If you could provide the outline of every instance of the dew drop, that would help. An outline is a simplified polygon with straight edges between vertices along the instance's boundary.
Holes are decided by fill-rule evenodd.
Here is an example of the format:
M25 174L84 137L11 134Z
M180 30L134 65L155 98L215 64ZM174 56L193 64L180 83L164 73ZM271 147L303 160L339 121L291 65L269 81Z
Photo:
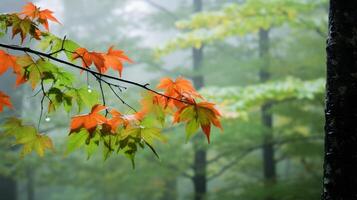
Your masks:
M87 90L90 94L92 92L91 87L89 84L87 87L88 90Z
M50 122L51 120L51 118L50 117L46 117L45 120L46 122Z

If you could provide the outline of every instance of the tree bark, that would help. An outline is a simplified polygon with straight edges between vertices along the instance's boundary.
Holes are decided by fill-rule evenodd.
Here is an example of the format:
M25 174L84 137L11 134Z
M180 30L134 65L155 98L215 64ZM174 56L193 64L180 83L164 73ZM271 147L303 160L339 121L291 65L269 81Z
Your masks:
M357 97L357 1L352 1L330 0L329 23L329 34L327 42L327 82L326 89L325 128L325 143L324 166L323 189L322 200L344 200L357 199Z
M274 157L275 154L273 142L273 117L270 111L272 104L268 102L261 106L261 117L262 125L264 126L262 154L263 158L263 168L264 182L266 187L268 188L275 183L276 179L276 163ZM263 63L261 68L259 74L260 81L264 83L270 79L270 74L267 68L268 68L270 64L269 55L269 31L267 30L260 29L259 34L259 55ZM273 198L268 195L265 200L272 200Z
M194 172L192 180L194 185L194 200L203 200L206 198L207 188L207 175L206 171L207 167L207 150L201 145L195 143L194 149L194 153L193 170ZM192 48L193 70L196 72L198 72L202 66L203 56L203 45L199 48ZM204 85L204 77L201 75L195 75L192 79L194 85L196 89L201 89ZM202 12L202 0L193 0L193 13ZM196 138L200 136L198 134Z

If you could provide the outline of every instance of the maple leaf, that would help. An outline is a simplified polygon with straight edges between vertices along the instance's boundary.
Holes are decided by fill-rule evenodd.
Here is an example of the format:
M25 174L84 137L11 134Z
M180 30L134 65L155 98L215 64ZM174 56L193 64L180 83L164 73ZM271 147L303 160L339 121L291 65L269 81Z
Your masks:
M223 129L220 122L219 118L221 115L217 109L215 108L213 103L205 102L201 102L193 105L187 105L179 109L174 115L174 123L183 122L187 122L186 127L186 129L187 139L191 137L197 130L200 125L202 130L206 136L209 144L210 142L210 136L211 124L221 129Z
M195 89L190 81L185 79L181 77L179 77L174 81L169 78L162 78L158 85L157 86L158 89L163 89L165 90L164 94L171 97L194 103L194 99L195 97L199 98L203 98L202 97ZM179 108L185 105L183 102L178 101L174 99L165 98L166 100L166 107L167 105L171 106L174 105Z
M13 108L11 101L10 102L10 97L6 95L6 94L1 91L0 92L0 112L4 111L3 110L3 107L6 106L10 108Z
M20 71L20 67L17 63L16 61L16 57L6 53L5 51L1 50L0 51L0 76L8 70L8 68L12 67L15 73Z
M44 156L44 153L46 149L52 149L53 151L53 144L51 140L48 136L39 134L35 134L37 135L28 135L20 139L18 139L17 143L19 144L23 144L23 148L21 154L22 158L23 157L27 154L32 152L34 149L38 155L42 157Z
M133 63L133 61L121 50L115 50L113 46L111 46L108 50L106 54L103 54L103 56L105 60L105 70L106 70L110 67L115 70L119 72L119 76L121 77L123 68L123 62Z
M107 120L104 116L99 113L101 111L105 109L106 109L106 107L102 105L97 104L93 106L91 111L89 114L81 115L76 116L72 117L70 134L74 132L78 132L79 130L83 128L87 130L90 134L91 133L95 130L97 126L102 124L106 122Z
M4 130L5 136L14 136L16 140L15 139L15 144L23 145L22 146L22 150L20 154L22 158L23 157L27 154L31 153L32 151L36 151L37 154L42 157L43 156L46 149L49 149L54 150L53 144L51 140L48 136L38 133L38 132L35 127L27 125L24 125L21 120L14 118L10 118L1 126Z
M27 81L25 76L24 76L21 64L18 63L22 61L20 61L22 57L16 57L9 54L1 50L0 51L0 75L2 75L4 73L11 67L13 68L13 72L15 73L17 77L16 82L16 86L17 86Z
M72 59L75 60L79 58L83 59L82 60L82 66L88 68L94 63L98 71L98 72L103 73L107 70L106 65L105 67L104 59L101 53L97 52L94 51L90 52L85 48L79 47L81 48L76 49L72 56Z
M27 17L25 18L21 18L17 15L15 14L13 14L9 16L9 21L12 26L12 38L13 38L18 34L19 34L21 38L21 42L22 44L29 33L34 39L40 40L42 35L42 33L39 29L37 25Z
M115 133L120 124L128 123L124 121L126 120L124 119L122 114L116 110L112 109L110 112L112 116L112 118L107 120L104 125L108 126L109 127L111 132L114 133Z
M24 15L30 18L31 19L37 19L39 23L43 25L48 32L49 30L48 20L61 24L60 23L52 14L53 13L52 11L48 9L40 10L41 9L33 4L34 3L28 2L23 8L22 13L21 11L20 15Z

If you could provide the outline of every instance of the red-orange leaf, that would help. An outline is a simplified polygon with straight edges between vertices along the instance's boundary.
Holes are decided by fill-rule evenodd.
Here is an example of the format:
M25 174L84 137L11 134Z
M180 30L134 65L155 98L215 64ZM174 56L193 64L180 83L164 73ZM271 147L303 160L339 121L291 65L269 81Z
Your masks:
M89 52L86 48L79 48L73 53L72 58L75 60L79 58L81 58L83 67L89 68L93 63L96 67L98 71L98 72L103 73L107 70L104 63L104 59L101 53L93 51Z
M49 31L48 20L58 23L61 23L51 14L53 13L52 11L48 9L40 10L41 9L33 4L34 3L28 2L23 8L22 12L19 14L22 14L32 19L37 19L39 23L43 25L47 31Z
M0 92L0 112L4 111L3 110L3 107L6 106L10 108L13 108L11 101L10 102L10 97L6 95L6 94L1 91Z
M112 109L110 112L112 116L112 118L107 120L105 124L106 124L110 127L110 131L113 133L115 133L117 129L120 125L125 123L124 119L123 118L121 113L116 110Z
M99 112L105 109L106 109L106 107L98 104L94 106L93 105L91 112L88 114L84 115L80 115L72 117L70 133L79 131L82 128L86 129L90 133L91 133L95 130L97 126L102 124L106 122L106 118L102 115Z
M162 89L165 90L164 94L171 97L191 102L194 102L193 98L197 97L198 98L202 98L202 97L195 89L190 81L185 79L181 77L179 77L174 81L169 78L163 78L157 86L158 89ZM173 99L167 99L166 97L166 103L167 105L172 104L179 108L185 105L181 102Z
M121 77L123 68L123 62L133 63L133 61L121 50L115 50L112 45L106 54L103 54L105 61L106 70L110 68L110 67L115 70L119 72L119 76Z
M12 67L14 72L16 73L20 71L20 67L16 62L16 57L6 53L5 51L0 50L0 76L8 70L8 68Z

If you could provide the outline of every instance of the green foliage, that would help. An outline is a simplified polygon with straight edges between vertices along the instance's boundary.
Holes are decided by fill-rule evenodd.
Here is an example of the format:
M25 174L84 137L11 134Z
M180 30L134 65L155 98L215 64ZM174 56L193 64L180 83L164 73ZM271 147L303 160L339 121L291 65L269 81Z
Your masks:
M189 20L180 21L176 23L177 28L182 29L188 29L189 31L178 35L178 36L167 43L156 52L157 56L162 56L170 53L176 50L193 47L199 48L204 44L208 44L218 40L223 40L229 37L236 36L244 36L248 34L256 33L261 29L267 30L273 27L280 26L287 23L296 24L309 22L311 27L313 26L312 21L303 19L303 16L315 9L327 1L325 0L314 1L314 3L296 0L249 0L241 4L234 3L226 6L218 11L211 11L201 12L192 16Z
M35 127L27 125L24 125L22 121L18 119L14 118L10 118L2 125L3 131L6 137L11 137L11 136L15 138L14 144L17 145L22 145L21 157L23 157L27 154L31 153L32 151L36 151L37 154L42 157L43 156L46 149L53 150L53 145L51 140L48 136L40 134L36 129Z
M229 117L247 117L247 113L251 109L262 105L267 102L275 103L290 100L294 100L313 99L321 96L325 90L325 83L324 79L320 79L309 81L303 81L299 79L290 77L283 81L272 81L268 83L253 85L245 87L236 87L214 88L216 87L204 88L201 92L208 98L221 103L224 110L227 111L227 116L232 115Z
M77 43L72 40L71 40L64 38L62 39L58 37L53 34L49 33L44 33L42 38L37 47L43 51L45 51L47 50L53 54L53 56L58 56L61 50L65 49L65 51L64 52L67 57L68 60L72 60L72 55L75 50L81 46L77 44Z

